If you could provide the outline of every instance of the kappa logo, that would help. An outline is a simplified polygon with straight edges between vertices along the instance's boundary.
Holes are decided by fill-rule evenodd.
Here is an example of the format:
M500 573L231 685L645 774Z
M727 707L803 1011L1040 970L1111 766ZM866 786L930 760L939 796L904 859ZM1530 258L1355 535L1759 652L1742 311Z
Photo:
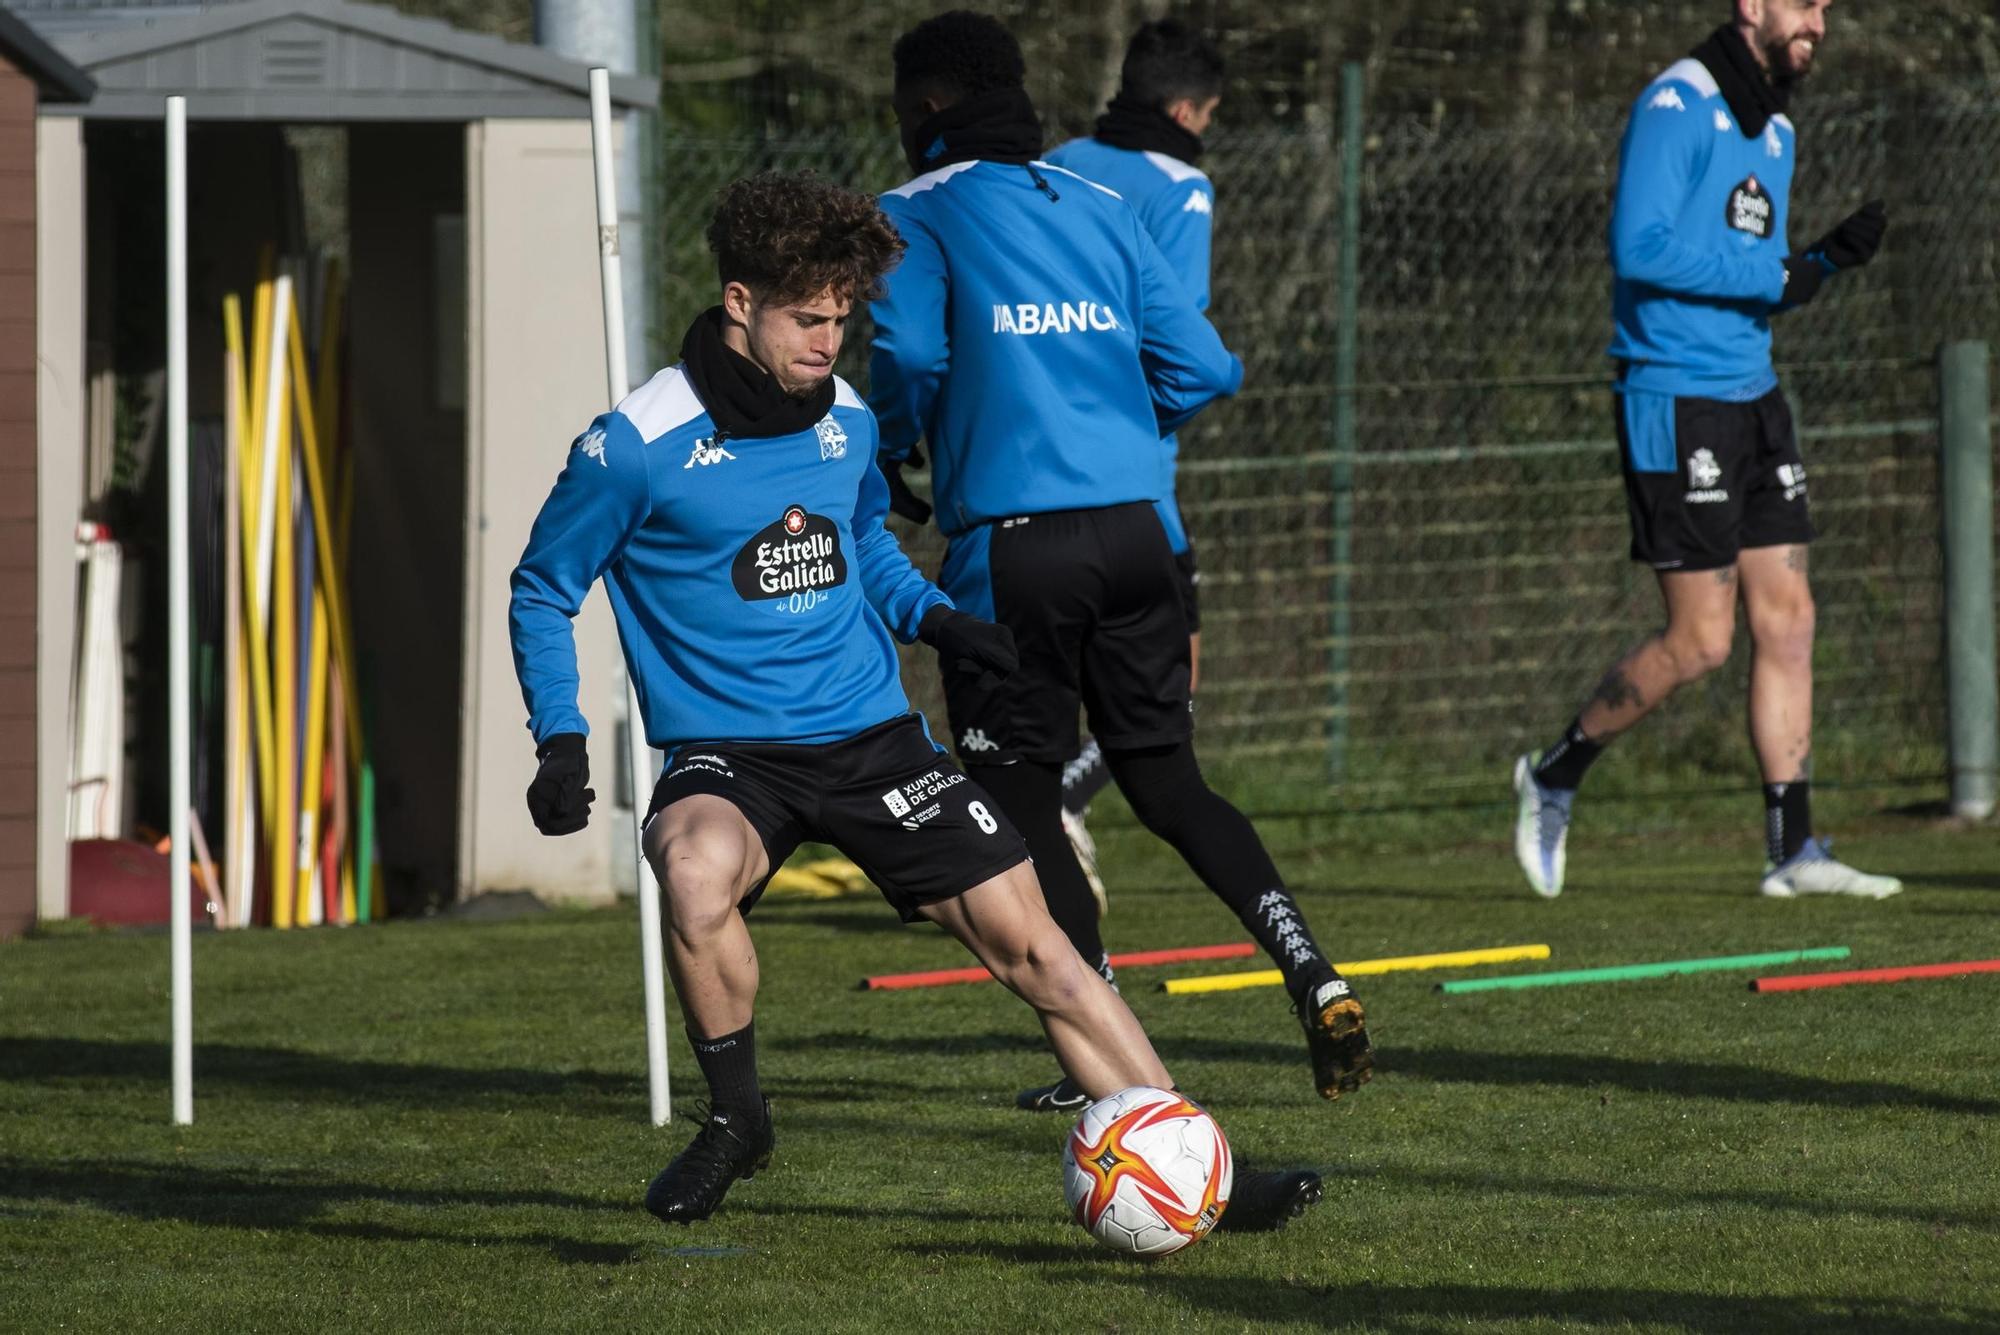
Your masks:
M1767 123L1764 138L1765 149L1768 156L1775 159L1783 156L1783 145L1774 124Z
M975 727L967 730L960 739L959 745L961 750L976 753L981 753L1000 750L1000 746L986 735L982 728Z
M1733 128L1729 119L1720 109L1716 109L1713 114L1715 128L1719 132L1727 132Z
M1205 193L1199 190L1194 190L1184 204L1181 211L1185 213L1196 213L1206 215L1212 215L1212 206L1208 197Z
M1672 109L1678 111L1685 111L1685 104L1677 91L1670 86L1663 86L1648 103L1650 109Z
M820 446L820 456L823 461L844 459L847 453L847 434L830 413L814 426Z
M696 441L689 459L684 465L684 469L691 469L699 465L704 467L728 460L734 460L736 456L725 449L719 441L713 438L703 438Z
M587 458L593 458L602 466L609 468L605 458L606 435L602 428L592 428L573 442L572 450L581 450Z

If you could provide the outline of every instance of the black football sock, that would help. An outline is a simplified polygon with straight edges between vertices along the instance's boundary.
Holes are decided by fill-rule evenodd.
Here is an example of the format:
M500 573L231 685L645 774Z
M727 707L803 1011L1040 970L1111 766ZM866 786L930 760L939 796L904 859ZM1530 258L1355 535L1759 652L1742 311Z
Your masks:
M690 1030L689 1036L697 1062L708 1085L713 1109L719 1112L745 1115L752 1123L761 1122L764 1116L762 1096L757 1074L753 1021L740 1030L711 1039L704 1039Z
M1100 746L1094 738L1087 738L1077 756L1065 765L1062 770L1063 806L1071 814L1081 814L1092 799L1112 781Z
M1205 885L1232 910L1285 974L1288 989L1296 993L1326 961L1252 824L1239 810L1205 784L1190 743L1182 742L1171 747L1106 752L1113 776L1141 823L1175 848Z
M1110 981L1111 974L1098 925L1097 908L1086 879L1061 823L1062 786L1059 766L1024 760L1005 765L967 765L967 775L1000 806L1024 838L1050 914L1083 959Z
M1767 784L1763 787L1766 815L1767 854L1774 865L1780 865L1795 855L1811 837L1810 783L1807 779L1787 783Z
M1578 788L1589 767L1602 753L1604 745L1590 740L1583 732L1579 719L1572 721L1562 738L1544 752L1533 773L1536 782L1544 787L1572 791Z

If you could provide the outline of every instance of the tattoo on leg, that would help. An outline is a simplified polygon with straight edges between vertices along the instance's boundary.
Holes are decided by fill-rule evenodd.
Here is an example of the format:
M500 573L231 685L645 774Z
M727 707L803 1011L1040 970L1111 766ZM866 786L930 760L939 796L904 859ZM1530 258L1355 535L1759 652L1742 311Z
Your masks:
M1812 769L1812 754L1809 744L1804 747L1804 753L1797 767L1797 774L1790 782L1806 782L1811 779Z
M1803 573L1808 569L1808 548L1801 543L1787 547L1784 559L1786 567L1791 570Z
M1715 581L1717 585L1726 587L1735 583L1737 578L1737 568L1733 565L1715 571Z
M1611 709L1619 709L1644 703L1642 695L1620 665L1614 667L1601 679L1588 703L1600 703Z

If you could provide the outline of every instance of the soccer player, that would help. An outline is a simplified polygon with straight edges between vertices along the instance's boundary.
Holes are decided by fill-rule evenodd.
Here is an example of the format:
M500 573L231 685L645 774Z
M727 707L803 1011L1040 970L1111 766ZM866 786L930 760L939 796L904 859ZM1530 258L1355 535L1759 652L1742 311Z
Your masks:
M1209 305L1211 232L1214 192L1208 177L1195 165L1203 151L1202 139L1221 101L1224 67L1220 54L1201 34L1172 18L1142 24L1127 45L1119 89L1089 136L1072 140L1048 154L1048 161L1116 191L1138 214L1147 231L1202 312ZM1091 737L1063 770L1063 825L1102 914L1108 902L1096 865L1095 847L1084 821L1088 801L1110 781L1101 746ZM1168 537L1189 631L1189 693L1199 687L1200 639L1196 557L1175 495L1178 441L1171 432L1164 437L1166 477L1155 508Z
M1837 860L1813 833L1810 808L1813 606L1806 559L1815 531L1808 515L1806 472L1770 356L1770 319L1810 302L1826 280L1870 261L1887 225L1881 203L1867 203L1820 240L1794 252L1787 244L1787 208L1797 140L1785 110L1790 92L1809 73L1826 29L1826 0L1737 0L1732 19L1641 91L1625 131L1610 232L1614 306L1615 410L1632 532L1631 558L1654 567L1665 606L1667 624L1611 669L1559 739L1516 763L1516 858L1534 891L1549 898L1563 890L1566 837L1576 790L1601 750L1675 692L1726 662L1741 601L1753 641L1747 717L1763 780L1768 860L1759 890L1769 897L1827 893L1882 899L1902 889L1894 878L1865 874Z
M689 326L677 365L660 371L577 438L512 577L511 640L540 764L526 798L538 829L553 836L583 828L592 802L571 623L593 582L605 578L650 744L668 753L643 829L643 849L663 889L670 970L712 1104L694 1141L650 1184L646 1208L667 1223L706 1219L735 1181L767 1166L775 1146L770 1107L758 1084L753 1011L760 973L746 918L773 872L802 840L827 841L857 860L905 920L929 919L960 939L1000 981L1034 1007L1069 1078L1097 1098L1136 1083L1170 1088L1170 1079L1124 1001L1080 959L1048 916L1022 841L1000 807L948 761L902 693L893 639L932 644L948 674L1003 676L1017 664L1009 632L961 610L916 571L883 524L887 501L874 416L832 369L854 301L867 298L902 247L874 200L807 175L763 173L724 190L709 228L723 299ZM1279 1226L1319 1197L1316 1174L1252 1173L1225 1215L1237 1229Z
M1242 373L1134 213L1115 193L1040 159L1041 137L1018 44L997 19L957 10L920 23L894 44L894 107L915 179L883 197L883 207L909 247L874 305L871 396L890 461L929 439L938 524L949 540L940 582L957 605L1012 629L1022 666L1005 680L945 672L947 707L961 760L1023 832L1052 914L1084 959L1110 975L1092 898L1061 826L1061 765L1078 751L1078 706L1085 708L1114 778L1143 824L1171 844L1279 963L1305 1031L1316 1089L1332 1099L1366 1081L1373 1064L1361 1006L1325 957L1248 819L1204 783L1191 743L1189 637L1170 545L1156 509L1168 477L1161 437L1240 384ZM1067 1078L1019 1096L1024 1109L1077 1108L1091 1095Z

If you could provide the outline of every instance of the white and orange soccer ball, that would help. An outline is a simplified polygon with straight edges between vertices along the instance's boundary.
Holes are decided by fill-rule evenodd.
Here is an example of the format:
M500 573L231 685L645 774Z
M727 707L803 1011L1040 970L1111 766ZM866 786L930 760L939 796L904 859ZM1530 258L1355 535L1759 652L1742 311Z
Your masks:
M1157 1256L1175 1252L1196 1242L1213 1227L1228 1205L1233 1179L1232 1157L1220 1126L1207 1113L1176 1092L1142 1086L1125 1089L1091 1104L1066 1142L1064 1161L1065 1191L1076 1221L1108 1248L1137 1255Z

